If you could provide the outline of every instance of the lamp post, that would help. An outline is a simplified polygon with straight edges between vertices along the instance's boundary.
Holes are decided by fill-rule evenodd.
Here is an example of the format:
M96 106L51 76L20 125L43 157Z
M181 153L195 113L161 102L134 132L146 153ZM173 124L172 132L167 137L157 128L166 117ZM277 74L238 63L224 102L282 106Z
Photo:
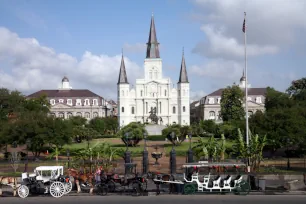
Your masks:
M172 143L173 143L172 145L172 149L170 153L170 173L173 174L171 175L176 174L176 152L174 148L174 139L176 136L174 132L171 133Z
M289 152L290 138L287 138L286 143L287 141L286 145L287 143L287 170L290 170L290 161Z
M24 171L25 172L27 172L28 166L28 158L29 148L31 144L31 140L29 139L27 139L26 142L27 153L25 166Z
M128 150L129 140L129 135L130 133L128 132L124 134L125 141L126 145L126 150L124 154L125 162L125 164L127 164L131 163L131 154ZM125 165L125 176L129 171L129 166L127 165Z
M193 153L191 143L192 137L192 133L190 132L188 133L189 143L189 148L187 152L187 163L192 163L193 161ZM191 168L186 168L186 175L188 175L191 170Z
M144 136L144 143L143 158L143 174L146 174L148 171L148 162L149 164L148 157L148 153L146 143L147 135L146 131L143 136Z
M68 159L68 170L70 167L70 152L68 148L66 151L66 152Z

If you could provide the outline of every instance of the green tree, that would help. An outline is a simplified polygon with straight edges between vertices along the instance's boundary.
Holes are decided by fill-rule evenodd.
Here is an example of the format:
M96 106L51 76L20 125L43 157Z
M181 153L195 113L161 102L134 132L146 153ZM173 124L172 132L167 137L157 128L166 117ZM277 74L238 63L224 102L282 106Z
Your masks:
M48 142L52 148L53 146L55 150L54 153L55 158L56 156L56 160L58 163L58 156L60 151L65 144L68 144L72 142L73 132L73 128L69 122L69 121L58 118L48 117L47 120L48 129L46 142ZM52 154L51 157L53 156Z
M232 85L231 87L227 87L227 88L223 90L221 98L221 116L223 121L238 120L242 120L245 115L243 105L243 98L244 100L243 92L240 87L236 85Z
M104 135L106 131L106 123L104 119L105 118L97 117L95 119L94 117L91 121L90 119L88 126L90 127L101 134L102 135Z
M117 132L117 136L120 137L125 144L131 146L136 146L143 138L144 133L148 134L147 133L147 132L144 125L136 122L133 122L125 126ZM127 139L125 135L127 133L128 133L128 137Z
M193 130L191 126L182 126L178 124L172 124L174 125L169 125L165 128L162 131L162 135L169 140L172 144L176 145L180 145L186 138L186 136L193 132L191 131ZM175 133L175 137L173 139L172 136L172 132Z
M263 159L262 153L267 141L266 135L262 136L260 136L257 134L253 135L250 131L249 134L250 138L248 147L247 145L242 134L240 130L238 130L238 136L233 147L234 150L238 156L238 158L243 159L250 158L250 165L252 170L255 171L259 170L260 164Z

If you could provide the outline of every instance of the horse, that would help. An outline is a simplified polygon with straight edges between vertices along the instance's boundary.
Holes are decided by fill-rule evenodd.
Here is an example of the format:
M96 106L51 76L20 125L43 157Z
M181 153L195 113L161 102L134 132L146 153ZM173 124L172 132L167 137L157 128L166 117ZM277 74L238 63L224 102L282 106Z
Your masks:
M155 177L156 179L164 181L174 181L175 179L176 178L172 175L170 174L166 174L162 175L158 174ZM169 183L169 194L174 193L176 190L176 185L173 183ZM160 193L160 184L163 182L153 182L155 183L157 188L157 192L156 192L158 196Z
M0 176L0 196L2 196L2 185L7 185L12 187L13 189L13 195L15 198L16 194L17 188L21 185L17 183L17 178L15 177L6 177Z
M94 177L92 173L86 173L88 174L81 173L74 169L68 169L68 176L70 176L74 178L75 183L77 187L77 193L80 193L81 191L80 182L85 183L86 183L90 186L90 190L89 193L92 194L94 189L92 182L93 178Z

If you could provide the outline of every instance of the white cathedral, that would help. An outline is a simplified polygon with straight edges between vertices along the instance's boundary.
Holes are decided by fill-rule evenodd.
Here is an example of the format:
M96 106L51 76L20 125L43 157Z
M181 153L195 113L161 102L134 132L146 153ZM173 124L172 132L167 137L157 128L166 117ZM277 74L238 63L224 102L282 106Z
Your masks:
M145 124L155 124L164 125L171 124L190 125L190 85L188 79L185 61L183 52L179 78L176 89L169 78L164 78L162 70L162 59L160 58L159 45L157 40L154 19L153 15L152 15L148 42L147 45L146 57L144 61L144 79L137 79L135 87L130 88L127 75L123 55L121 62L119 77L117 85L118 93L118 117L120 128L132 122L139 122Z

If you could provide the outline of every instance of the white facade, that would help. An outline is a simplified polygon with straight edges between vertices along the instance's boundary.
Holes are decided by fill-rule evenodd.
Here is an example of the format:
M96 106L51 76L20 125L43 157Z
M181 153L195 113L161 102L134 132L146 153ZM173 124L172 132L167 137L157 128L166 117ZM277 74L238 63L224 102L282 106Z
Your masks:
M223 89L220 89L200 99L200 106L197 107L197 111L199 111L201 116L196 118L198 119L207 120L213 120L217 122L222 122L221 113L221 97ZM265 108L264 104L265 100L266 88L249 88L252 86L249 84L247 85L248 89L248 115L250 116L258 111L264 112ZM239 86L242 90L244 93L246 84L244 73L240 80ZM243 103L243 107L245 107L245 103Z
M118 83L118 118L120 127L127 125L131 122L149 123L153 122L149 118L151 110L156 110L156 115L158 118L158 124L162 125L173 124L190 125L190 117L189 98L190 86L188 81L184 56L182 60L181 75L176 89L172 84L171 78L163 78L162 60L159 56L158 43L156 37L154 21L152 16L151 22L150 35L148 45L147 56L144 62L144 78L136 80L135 87L131 87L127 80L123 56L122 59ZM186 75L186 80L181 80L181 77Z

